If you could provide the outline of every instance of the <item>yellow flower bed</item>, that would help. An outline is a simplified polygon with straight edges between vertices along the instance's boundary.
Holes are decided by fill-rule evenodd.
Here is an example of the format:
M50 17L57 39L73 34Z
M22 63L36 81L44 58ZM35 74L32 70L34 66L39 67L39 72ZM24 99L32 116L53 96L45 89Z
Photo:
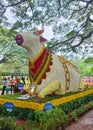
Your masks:
M7 102L11 102L15 105L13 106L24 108L29 108L40 111L41 110L45 109L44 108L45 103L41 103L40 105L40 103L30 102L25 101L13 100L4 99L0 98L0 104L2 105ZM84 92L80 92L80 93L68 96L57 99L56 99L49 101L53 106L57 106L64 103L71 101L84 96L88 95L93 93L93 89L85 91Z

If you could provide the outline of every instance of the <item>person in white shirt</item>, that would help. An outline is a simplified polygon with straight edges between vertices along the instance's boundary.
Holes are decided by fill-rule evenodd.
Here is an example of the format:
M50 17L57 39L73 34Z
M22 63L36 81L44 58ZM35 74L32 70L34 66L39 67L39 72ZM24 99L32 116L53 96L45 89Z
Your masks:
M1 95L4 95L5 89L7 86L7 78L4 78L3 83L3 87Z
M10 77L8 77L7 81L6 94L8 94L9 90L11 90Z
M11 89L11 95L14 90L15 82L13 78L13 77L12 75L10 79Z

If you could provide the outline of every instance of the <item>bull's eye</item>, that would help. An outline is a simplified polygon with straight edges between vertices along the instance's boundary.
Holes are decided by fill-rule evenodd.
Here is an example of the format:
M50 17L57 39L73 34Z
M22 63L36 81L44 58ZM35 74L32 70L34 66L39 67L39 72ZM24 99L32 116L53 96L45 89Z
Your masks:
M16 35L16 39L15 37L16 42L19 46L22 45L23 41L24 43L24 40L21 34Z

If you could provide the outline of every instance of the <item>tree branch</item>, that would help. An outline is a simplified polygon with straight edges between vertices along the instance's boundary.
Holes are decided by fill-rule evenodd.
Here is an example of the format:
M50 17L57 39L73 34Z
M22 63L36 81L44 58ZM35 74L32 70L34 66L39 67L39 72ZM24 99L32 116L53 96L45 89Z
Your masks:
M20 4L27 1L28 0L22 0L16 3L4 6L4 5L2 6L7 7L12 7Z
M75 48L81 45L84 41L84 40L89 38L89 36L90 38L93 33L93 30L91 31L84 37L82 37L81 41L76 45L72 46L72 48Z
M0 65L2 63L6 63L7 61L7 60L4 56L0 61Z
M2 8L4 9L2 13L1 12L0 17L2 17L6 11L8 9L6 8ZM1 23L1 19L0 21Z
M61 7L61 2L62 1L58 0L58 4L59 6L58 7L58 11Z
M83 2L89 3L93 2L93 0L88 0L90 1L86 0L79 0Z
M89 38L89 36L90 38L93 33L93 30L89 32L85 37L81 37L81 38L80 42L76 45L72 46L72 48L75 48L81 45L84 41L84 40ZM88 14L85 24L83 27L86 27L88 23L88 21L91 21L89 14ZM92 19L92 21L93 21L93 20Z
M62 11L67 7L68 7L71 2L73 2L73 0L69 0L71 1L67 2L65 6L64 6Z
M21 0L21 1L13 4L7 5L5 5L0 2L0 5L3 9L3 11L0 15L2 17L6 11L8 7L11 7L16 6L28 0ZM0 21L1 21L1 20L0 19Z

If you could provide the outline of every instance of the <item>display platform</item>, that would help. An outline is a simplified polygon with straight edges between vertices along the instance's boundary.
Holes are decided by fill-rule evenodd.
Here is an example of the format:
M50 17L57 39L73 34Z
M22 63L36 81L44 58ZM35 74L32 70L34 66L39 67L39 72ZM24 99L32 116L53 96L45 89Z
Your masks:
M58 96L53 97L49 96L51 97L45 97L47 98L40 99L36 97L31 97L27 99L22 99L22 96L24 95L22 95L19 93L12 95L11 94L5 95L1 95L0 98L0 105L2 105L6 103L6 102L10 102L14 104L15 107L26 108L32 108L30 109L41 111L39 110L44 110L44 108L45 104L49 102L50 103L54 106L57 106L64 103L74 100L78 98L83 97L85 96L93 93L93 89L89 89L91 90L87 90L82 92L78 92L74 94L70 95ZM25 95L23 96L25 97Z

